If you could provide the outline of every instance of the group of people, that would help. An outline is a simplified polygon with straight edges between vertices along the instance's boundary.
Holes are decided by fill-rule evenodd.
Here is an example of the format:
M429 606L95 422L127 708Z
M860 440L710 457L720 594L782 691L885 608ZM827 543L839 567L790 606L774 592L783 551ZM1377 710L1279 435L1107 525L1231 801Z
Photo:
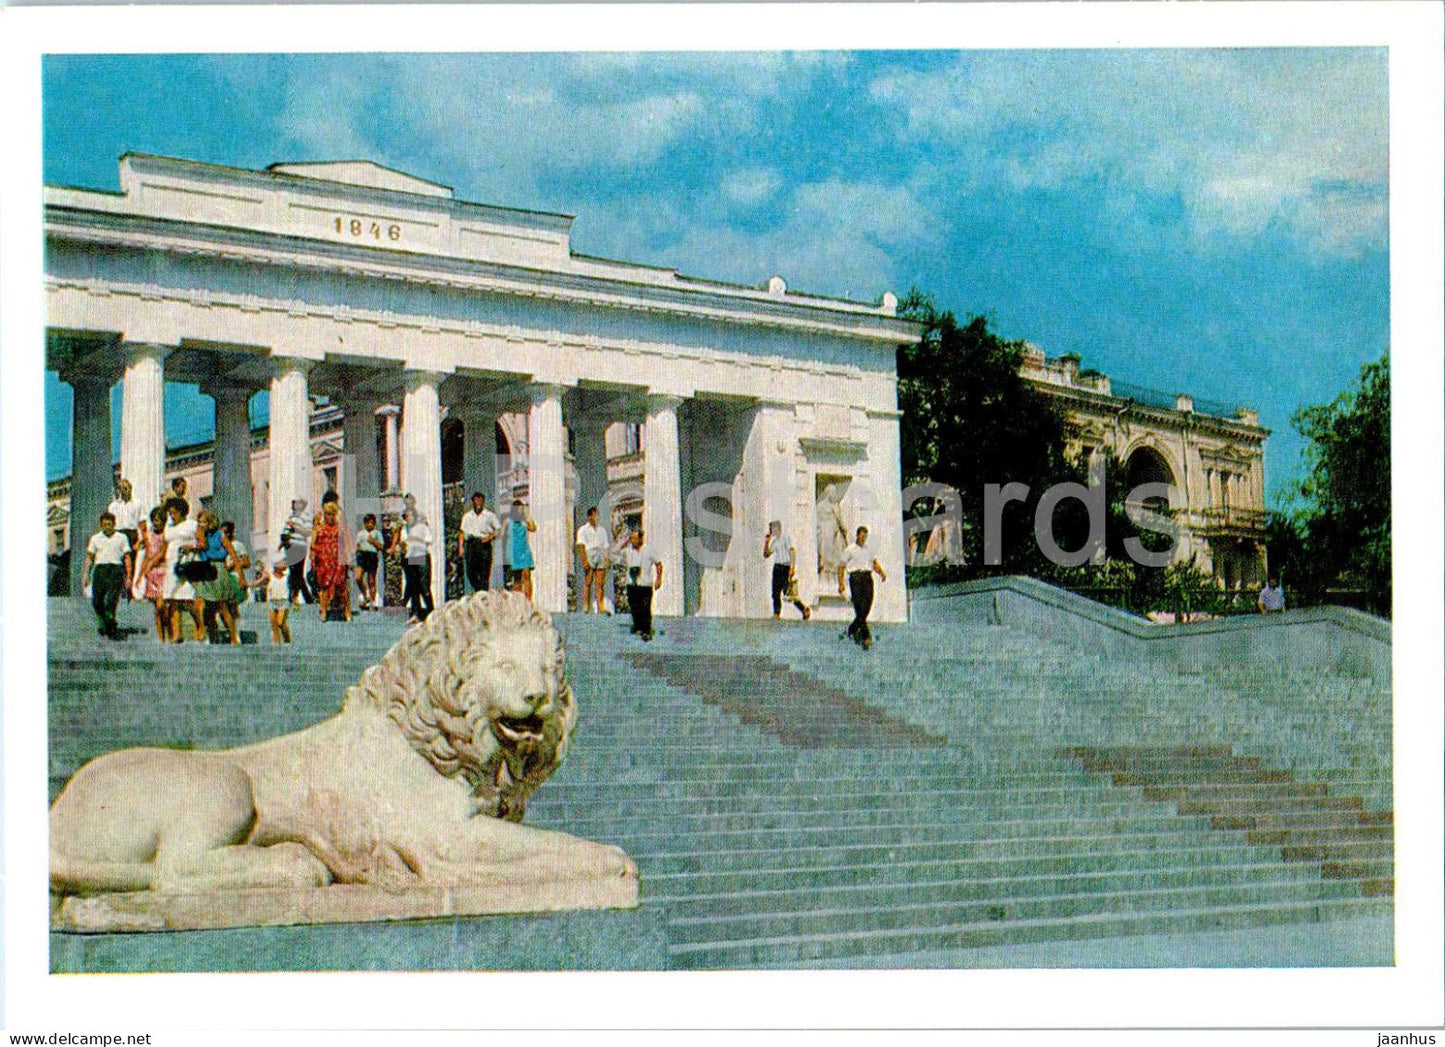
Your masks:
M98 530L87 543L83 585L91 597L101 637L122 639L116 618L120 598L152 601L157 639L163 643L182 643L184 617L191 618L194 639L200 642L239 642L239 604L246 598L249 549L235 537L234 524L205 509L193 516L184 478L176 478L168 495L144 517L130 483L122 478L117 485L117 497L100 516Z
M291 643L289 616L294 606L315 602L323 622L335 611L348 622L353 615L350 586L354 578L360 593L359 611L383 606L378 577L385 556L401 561L410 623L424 621L435 609L430 580L434 536L424 514L408 499L400 523L387 540L375 514L367 513L353 535L334 490L324 494L319 514L309 514L306 499L295 499L270 563L253 567L248 547L236 537L234 525L205 508L193 517L184 478L177 478L162 503L151 510L144 524L129 481L120 479L116 495L87 544L84 577L102 636L120 640L116 609L122 597L154 603L156 637L162 643L182 643L184 618L190 618L195 641L239 643L239 608L254 585L267 600L273 643ZM623 570L632 633L647 641L653 639L652 601L664 583L663 563L638 526L619 542L598 521L598 508L590 507L574 538L583 576L582 612L610 614L605 587L614 558ZM532 599L534 562L530 540L538 527L521 500L515 500L505 524L486 504L485 494L473 492L469 509L461 518L456 552L472 592L490 589L496 542L503 542L508 586ZM867 545L868 528L859 526L838 567L838 592L851 597L855 615L844 635L866 649L872 641L867 622L873 599L873 574L886 581L884 570ZM763 541L763 558L771 561L772 617L779 619L785 597L807 621L812 612L797 593L795 544L773 520Z
M319 515L311 516L305 499L295 499L272 564L266 594L270 607L273 641L290 642L288 617L292 606L316 602L322 622L330 619L335 611L346 621L352 620L351 583L354 578L360 595L357 610L379 610L383 605L383 587L377 583L385 556L402 562L404 583L403 603L409 608L411 625L425 620L435 608L431 588L431 551L435 540L425 515L408 499L400 523L387 540L375 513L364 514L359 532L352 533L335 492L324 494Z

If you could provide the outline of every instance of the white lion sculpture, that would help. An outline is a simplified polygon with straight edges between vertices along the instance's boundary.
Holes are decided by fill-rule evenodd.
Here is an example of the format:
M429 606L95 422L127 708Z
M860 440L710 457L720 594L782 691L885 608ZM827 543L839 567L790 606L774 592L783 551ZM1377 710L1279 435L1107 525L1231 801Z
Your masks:
M565 752L577 709L564 678L562 644L548 617L519 594L498 592L451 603L411 630L347 692L340 714L299 732L224 752L132 748L107 754L83 766L51 805L50 824L52 913L55 926L78 930L147 929L308 922L637 905L638 875L633 862L617 848L519 824L528 795L557 768Z

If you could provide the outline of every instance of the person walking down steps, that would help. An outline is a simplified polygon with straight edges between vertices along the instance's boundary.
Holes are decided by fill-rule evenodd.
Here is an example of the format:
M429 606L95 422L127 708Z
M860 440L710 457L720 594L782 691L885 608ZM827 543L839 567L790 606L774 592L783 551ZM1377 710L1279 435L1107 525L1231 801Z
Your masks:
M631 631L646 641L653 640L652 613L652 601L655 591L661 588L663 580L663 565L650 545L645 544L643 531L639 528L631 533L629 544L624 548L622 560L627 579L627 597L632 618Z
M774 620L781 618L782 599L786 594L806 622L811 616L811 610L798 598L794 565L794 546L790 537L782 533L781 521L771 521L764 543L763 554L764 559L772 558L772 604Z
M867 620L873 602L874 590L872 574L876 572L881 580L886 581L886 575L878 561L866 546L868 528L860 526L857 530L855 542L847 547L843 560L838 569L838 590L840 595L845 595L845 573L855 615L844 635L866 650L871 646L872 639Z
M99 530L88 540L82 585L91 591L93 608L97 617L99 635L105 639L121 640L116 614L121 593L132 570L132 541L116 527L116 516L107 510L99 518Z

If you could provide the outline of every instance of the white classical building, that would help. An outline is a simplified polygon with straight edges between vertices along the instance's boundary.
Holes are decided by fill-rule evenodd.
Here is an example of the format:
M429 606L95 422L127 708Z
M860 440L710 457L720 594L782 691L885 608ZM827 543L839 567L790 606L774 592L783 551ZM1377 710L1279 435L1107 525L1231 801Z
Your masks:
M465 482L494 481L500 417L525 418L525 454L539 605L564 610L575 512L605 499L609 443L639 442L643 525L665 564L659 614L770 615L769 573L760 551L769 520L783 520L800 552L800 593L827 618L847 615L832 569L839 529L867 525L889 580L879 586L874 617L898 622L905 612L895 351L920 336L916 325L898 318L893 294L871 304L797 294L776 277L759 289L695 279L667 269L575 255L569 244L571 217L458 201L449 188L367 162L280 164L258 171L130 153L121 158L119 193L54 186L45 188L47 364L74 388L72 516L95 520L112 496L110 389L121 381L121 470L144 503L159 495L166 475L164 383L194 383L216 399L213 507L273 549L293 497L314 498L311 401L321 397L344 412L339 486L349 506L405 490L438 528L442 519L443 420L464 439ZM267 475L254 475L247 404L262 389L270 391ZM578 488L570 499L566 479L570 452ZM442 592L442 557L436 556L434 591Z

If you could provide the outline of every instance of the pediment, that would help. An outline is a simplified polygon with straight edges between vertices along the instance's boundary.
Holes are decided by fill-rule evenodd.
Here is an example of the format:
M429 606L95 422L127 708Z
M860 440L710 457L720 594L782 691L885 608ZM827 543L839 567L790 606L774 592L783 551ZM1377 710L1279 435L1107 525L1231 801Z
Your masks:
M365 160L329 162L279 163L267 167L271 172L371 188L451 199L454 194L451 188Z

